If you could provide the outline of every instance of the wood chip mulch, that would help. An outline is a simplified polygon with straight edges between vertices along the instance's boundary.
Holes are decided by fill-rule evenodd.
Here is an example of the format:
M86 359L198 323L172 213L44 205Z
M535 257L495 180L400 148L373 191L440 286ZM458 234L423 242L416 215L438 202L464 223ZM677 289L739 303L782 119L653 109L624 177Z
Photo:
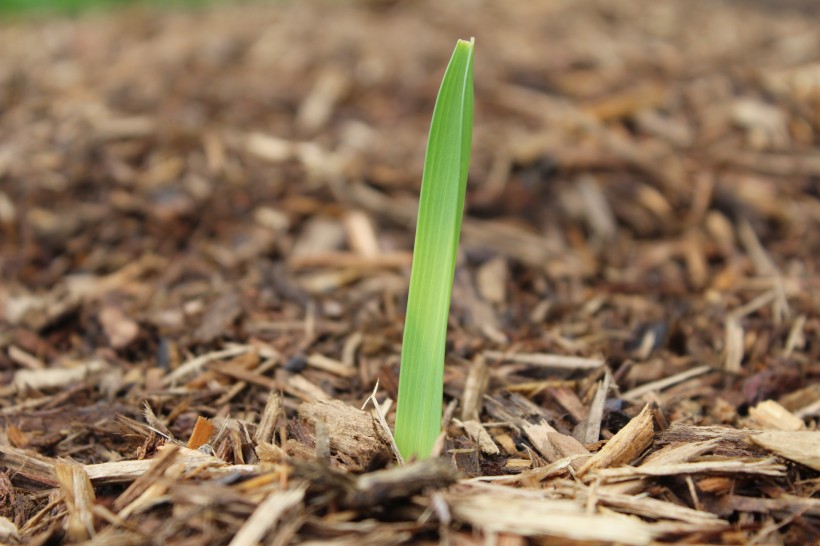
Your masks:
M816 544L820 542L820 41L817 2L747 0L433 2L309 1L222 5L186 11L121 11L76 19L0 20L0 543L9 544L436 544ZM456 39L476 36L476 125L471 176L448 335L444 428L436 459L398 465L382 422L393 426L403 317L426 132L440 77Z

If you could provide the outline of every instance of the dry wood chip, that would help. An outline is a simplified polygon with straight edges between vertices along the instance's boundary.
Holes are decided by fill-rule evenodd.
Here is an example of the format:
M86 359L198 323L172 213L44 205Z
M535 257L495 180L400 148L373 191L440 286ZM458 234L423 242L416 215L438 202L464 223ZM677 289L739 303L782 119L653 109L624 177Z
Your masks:
M356 368L347 365L341 362L317 353L307 356L307 364L315 368L326 371L341 377L354 377L357 373Z
M575 432L574 436L582 444L587 445L598 441L600 433L607 393L609 392L611 377L609 370L607 368L602 381L599 381L595 394L589 408L588 416L579 426Z
M205 365L215 361L238 356L254 349L251 345L243 345L228 348L220 351L214 351L194 358L182 364L176 369L163 378L162 382L163 386L168 386L173 384L199 372Z
M288 491L274 491L259 505L230 542L230 546L254 546L260 542L267 533L274 529L278 521L292 508L303 500L307 485L301 485L296 488Z
M81 465L67 462L57 462L54 466L54 472L59 483L62 495L67 507L68 517L66 524L68 538L73 541L85 540L94 536L94 520L93 509L96 499L89 477Z
M756 406L749 409L749 414L754 422L764 429L771 429L787 431L796 431L805 430L806 426L802 419L799 418L776 402L771 400L767 400L760 403Z
M654 433L652 408L647 404L639 414L635 417L611 439L607 443L600 451L592 456L577 472L580 477L593 469L598 469L627 464L636 459L650 444Z
M774 499L753 497L732 494L722 496L718 506L721 513L728 514L735 512L756 512L768 514L784 513L789 514L797 514L811 516L820 516L820 499L812 498L804 498L787 495Z
M820 472L820 431L776 431L772 430L751 435L750 439L756 444L782 457L809 467Z
M254 438L257 444L268 443L272 441L278 419L280 415L281 399L279 394L275 392L271 392L268 397L265 407L260 417L258 425L255 432Z
M502 304L506 302L506 288L508 273L507 263L504 258L500 257L488 261L479 268L476 275L476 283L478 291L482 298L488 302L495 304Z
M524 421L521 425L523 432L532 443L536 450L550 463L569 457L574 457L572 466L577 469L581 467L584 458L589 457L589 451L577 440L571 436L565 435L560 433L544 421L535 424Z
M15 372L12 384L18 388L49 389L59 387L85 379L91 375L102 371L110 367L107 363L101 360L94 360L69 368L51 368L40 370L19 370Z
M214 430L214 427L208 419L198 415L194 428L186 446L189 449L197 449L208 443Z
M366 468L374 457L389 454L388 448L377 431L372 417L367 413L359 409L337 400L318 400L314 402L303 403L299 406L298 410L301 417L314 422L321 421L325 423L330 441L330 448L343 458L353 462L360 468Z
M480 355L475 357L470 366L462 395L461 406L461 418L465 421L478 421L482 405L483 397L488 385L489 375L485 359Z
M501 453L499 449L485 429L478 421L464 421L462 424L465 430L468 434L478 445L480 450L485 454L490 455L497 455Z
M651 526L636 518L611 514L586 513L583 503L573 500L546 499L539 495L505 487L484 485L479 489L468 489L462 492L445 494L454 520L469 524L486 533L510 533L515 535L556 537L563 540L598 541L638 546L649 544L655 534Z
M773 458L765 459L742 459L735 458L673 464L648 465L637 467L602 468L595 471L595 475L607 478L620 478L634 476L667 476L708 473L719 474L740 474L774 476L785 476L786 466L776 462Z
M500 351L491 351L484 351L484 355L491 359L513 362L517 362L541 367L559 369L595 369L605 364L604 360L599 358L591 358L538 353L508 353Z
M669 387L709 372L712 368L707 365L702 365L669 377L641 385L622 394L622 397L627 400L635 400L639 399L646 394L655 391L660 391Z

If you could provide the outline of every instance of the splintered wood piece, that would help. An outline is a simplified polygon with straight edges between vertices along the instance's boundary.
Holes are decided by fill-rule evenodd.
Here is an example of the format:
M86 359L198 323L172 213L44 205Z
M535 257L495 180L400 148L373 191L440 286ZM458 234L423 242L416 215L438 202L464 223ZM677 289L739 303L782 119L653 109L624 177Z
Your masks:
M163 378L162 385L166 387L177 383L190 377L200 372L203 367L212 362L238 356L254 349L252 345L245 345L228 348L220 351L216 351L196 357L184 363Z
M14 470L16 477L25 479L52 487L57 487L59 484L56 479L54 471L54 467L56 460L43 456L32 451L9 446L0 445L0 462L3 466Z
M600 468L595 471L595 475L612 479L636 476L668 476L711 473L718 474L741 474L771 476L779 477L785 475L786 467L778 463L774 458L760 459L743 459L734 458L674 464L647 465L638 467Z
M212 423L208 419L201 416L198 416L192 433L186 446L189 449L197 449L203 445L208 443L214 430Z
M497 455L501 453L499 449L485 429L478 421L465 421L462 424L468 435L478 444L479 448L484 454L491 455Z
M269 533L274 529L278 521L291 509L303 500L308 485L304 484L288 491L273 491L261 502L236 534L228 546L255 546Z
M122 512L141 495L165 473L174 463L179 455L179 446L172 444L166 444L160 448L159 455L150 461L150 465L145 473L136 478L131 484L114 502L114 508L120 512Z
M458 492L444 494L455 521L466 523L485 533L508 533L530 537L542 536L559 538L565 540L616 543L634 546L649 545L655 534L651 526L636 518L612 514L589 513L582 502L575 500L548 499L534 491L528 491L476 483L482 487L461 488Z
M67 536L70 540L77 541L86 540L94 536L94 519L93 510L96 498L89 476L80 464L65 462L60 461L54 464L54 472L59 483L61 492L68 511L68 517L66 523Z
M750 439L756 444L784 458L807 466L820 472L820 431L776 431L772 430L751 435Z
M648 403L642 411L614 436L606 444L600 451L587 460L579 470L577 475L582 476L593 469L598 469L627 464L636 459L650 444L654 434L652 409Z
M257 444L266 443L271 443L275 432L277 422L280 415L281 400L280 395L276 392L271 392L268 397L265 407L260 417L259 422L254 435L254 438Z
M605 364L604 360L600 358L592 358L539 353L511 353L489 350L484 352L484 356L497 360L527 364L540 367L556 369L595 369Z
M598 441L600 435L601 423L603 419L606 397L610 387L611 375L607 368L603 380L598 382L597 388L588 412L586 420L581 423L575 434L575 438L582 444L587 445Z
M584 458L590 455L589 451L579 442L574 437L562 434L543 421L534 424L525 421L521 425L523 432L532 443L533 447L550 463L569 457L573 457L572 466L577 469L581 468Z
M803 420L794 415L785 408L776 402L771 400L766 400L749 409L749 414L753 421L761 427L759 428L787 431L796 431L805 430L806 426Z
M488 385L489 375L486 361L481 355L477 355L473 360L470 366L462 395L461 406L461 419L464 421L479 421L479 417L482 407L483 397Z
M337 400L316 400L318 401L301 404L298 409L299 415L309 421L321 421L325 423L330 441L331 450L348 458L364 469L375 456L387 453L387 446L375 428L373 419L369 414L359 409Z

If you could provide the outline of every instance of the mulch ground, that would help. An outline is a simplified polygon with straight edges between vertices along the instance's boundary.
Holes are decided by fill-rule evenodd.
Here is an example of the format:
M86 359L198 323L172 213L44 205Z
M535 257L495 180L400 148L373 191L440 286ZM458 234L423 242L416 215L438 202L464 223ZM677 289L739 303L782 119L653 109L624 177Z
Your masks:
M10 544L488 544L816 544L820 538L820 230L820 37L816 2L674 0L499 2L371 2L275 2L167 12L127 11L80 18L0 21L0 542ZM440 77L457 38L476 37L476 122L472 167L448 335L443 433L433 460L397 464L380 416L392 427L416 205L428 125Z

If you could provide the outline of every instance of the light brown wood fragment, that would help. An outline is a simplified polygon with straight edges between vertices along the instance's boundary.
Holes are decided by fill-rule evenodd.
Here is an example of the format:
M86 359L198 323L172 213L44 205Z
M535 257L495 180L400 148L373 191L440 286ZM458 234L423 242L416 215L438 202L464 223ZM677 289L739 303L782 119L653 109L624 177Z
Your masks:
M478 445L482 453L489 455L497 455L501 453L498 447L484 428L478 421L466 421L462 423L466 432Z
M55 460L41 455L29 450L0 444L0 462L2 466L12 469L20 476L55 488L59 485L55 477L54 470Z
M586 446L599 440L601 425L606 399L610 386L611 375L607 369L604 375L603 380L599 381L598 385L587 415L586 420L581 423L574 435L577 440Z
M774 458L762 459L743 459L734 458L673 464L651 465L636 467L629 466L614 468L600 468L595 471L595 475L607 478L620 478L634 476L669 476L708 473L743 474L769 476L784 476L786 469L784 465L777 463Z
M646 405L640 413L635 417L623 428L597 453L592 456L578 471L578 475L582 476L591 470L627 464L636 459L651 443L654 433L652 411L650 406Z
M74 367L66 368L26 369L15 372L12 385L19 389L25 388L42 389L50 389L81 381L94 374L109 368L108 364L101 360L92 360Z
M54 469L68 512L66 524L68 538L73 541L79 541L91 538L94 534L94 520L93 509L96 499L89 477L81 465L74 463L60 461L55 464Z
M464 492L445 494L454 520L468 524L486 533L507 533L531 537L539 536L556 537L566 541L598 541L636 546L649 544L654 536L651 526L635 518L610 514L587 513L582 503L574 500L547 499L530 491L517 490L507 487L483 485L480 489L468 489Z
M202 416L198 416L192 433L187 443L186 447L190 449L197 449L203 445L208 443L213 432L214 428L210 421Z
M120 512L122 512L141 495L169 469L174 463L179 455L179 446L172 444L167 444L161 447L158 456L151 460L147 471L135 479L131 485L114 501L114 508Z
M489 350L484 352L484 356L497 360L527 364L546 368L561 369L594 369L604 365L604 360L600 358L592 358L540 353L510 353L499 351Z
M244 345L228 348L220 351L216 351L199 356L185 362L172 372L165 376L162 382L163 386L168 386L174 384L200 372L203 367L212 362L241 355L253 349L252 345Z
M572 464L575 469L580 468L582 464L582 457L589 456L589 451L575 438L560 433L544 421L535 424L524 421L521 425L523 431L538 452L550 463L569 457L577 457Z
M744 354L744 331L738 319L733 316L727 318L725 325L725 356L724 369L730 373L739 373L741 369L741 364Z
M331 450L344 455L350 458L362 467L366 467L370 460L379 454L387 452L387 447L375 429L373 420L369 414L359 409L337 400L316 400L318 401L301 404L298 409L300 416L310 421L321 421L325 423L329 437Z
M749 414L754 423L765 429L772 429L786 431L796 431L805 430L806 426L802 419L799 418L787 410L783 406L772 400L766 400L749 409Z
M506 300L506 288L508 272L507 263L503 257L498 257L488 261L479 268L476 274L476 286L479 293L484 300L490 303L497 304L503 304Z
M230 542L230 546L255 546L275 527L277 523L288 511L301 502L307 488L305 484L285 492L279 491L272 492L257 507Z
M344 226L347 232L348 244L353 251L365 257L374 257L380 255L380 248L377 235L369 216L364 212L360 210L355 210L347 213L344 217Z
M478 421L482 406L483 397L488 385L489 375L486 361L483 356L477 355L473 360L470 366L462 395L461 406L461 419L464 421Z
M260 417L258 425L254 435L254 438L257 444L265 442L268 443L272 442L273 437L276 425L280 415L281 400L280 395L276 392L271 392L268 397L265 407Z
M787 495L775 499L744 496L733 494L725 496L722 504L726 513L739 512L756 512L768 514L775 513L797 514L809 516L820 516L820 499L798 497Z
M623 399L634 400L639 399L643 396L653 391L660 391L677 384L686 381L703 374L707 373L713 369L709 365L702 365L666 378L644 384L634 388L622 394Z
M782 457L809 467L820 472L820 431L776 431L772 430L751 435L750 439L756 444Z
M307 364L315 368L343 377L351 377L355 376L357 372L354 367L345 365L344 363L330 358L318 353L314 353L307 357Z

